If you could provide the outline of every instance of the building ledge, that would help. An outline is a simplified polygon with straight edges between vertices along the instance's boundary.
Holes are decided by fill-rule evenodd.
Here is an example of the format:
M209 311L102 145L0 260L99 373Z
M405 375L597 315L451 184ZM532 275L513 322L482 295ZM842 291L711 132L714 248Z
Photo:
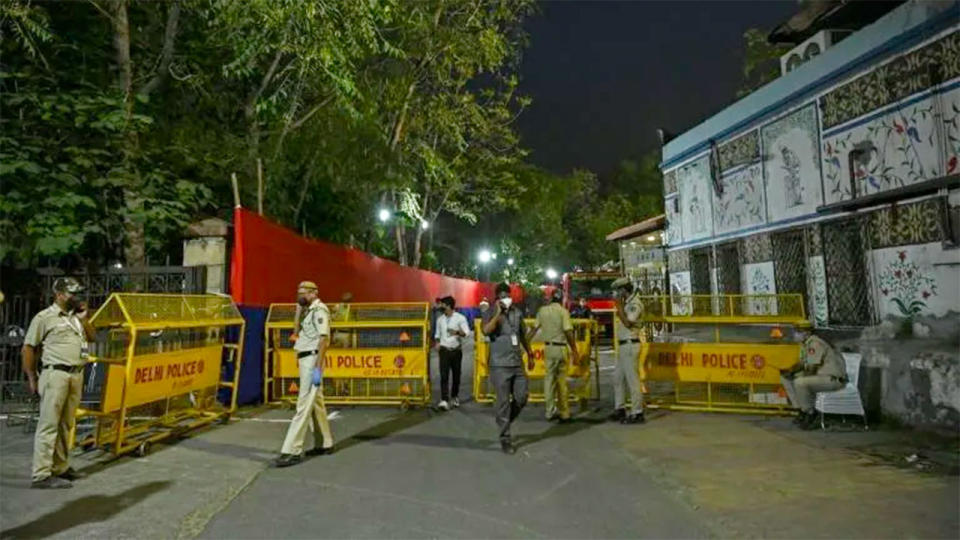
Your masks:
M818 214L837 212L850 211L899 201L906 198L931 194L945 188L952 188L960 186L960 174L954 174L882 192L821 206L816 209Z
M646 234L664 229L666 222L665 213L642 221L619 229L605 236L607 241L619 241L637 237Z

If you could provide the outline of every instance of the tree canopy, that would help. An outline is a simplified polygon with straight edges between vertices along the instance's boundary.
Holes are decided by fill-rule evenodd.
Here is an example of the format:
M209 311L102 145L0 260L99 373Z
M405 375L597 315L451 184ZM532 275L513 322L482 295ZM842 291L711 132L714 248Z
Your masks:
M519 92L518 67L526 40L521 24L535 11L533 0L261 0L95 1L58 4L11 0L0 5L0 30L3 34L0 70L0 215L0 259L6 265L102 265L120 261L135 266L177 255L184 225L212 214L228 219L233 203L230 175L236 173L244 206L258 207L258 177L263 176L263 214L308 235L358 247L412 265L466 275L476 273L475 250L483 244L517 258L516 271L534 272L544 265L591 267L615 258L616 248L602 239L609 231L658 211L660 182L654 158L622 163L619 175L602 185L588 170L558 176L532 166L513 124L531 100ZM394 218L384 225L375 218L377 209L389 208Z

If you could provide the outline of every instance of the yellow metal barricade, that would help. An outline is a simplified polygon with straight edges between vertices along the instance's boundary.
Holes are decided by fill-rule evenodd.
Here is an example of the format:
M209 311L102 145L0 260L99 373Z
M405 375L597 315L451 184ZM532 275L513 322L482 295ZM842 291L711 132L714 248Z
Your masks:
M427 303L351 303L331 306L331 342L325 354L323 388L325 402L331 404L398 405L402 407L427 404L430 400L429 365L429 307ZM296 315L296 304L271 304L266 323L264 396L268 402L296 403L299 380L298 363L291 339Z
M567 382L569 390L569 400L585 406L587 400L597 396L596 387L590 384L597 378L592 377L591 366L596 373L597 344L596 337L598 329L597 321L590 319L572 319L578 352L581 360L579 364L568 362ZM482 321L478 318L475 322L475 352L473 386L473 394L476 401L482 403L492 403L495 399L495 390L489 383L489 346L482 331ZM532 371L527 364L528 358L524 351L523 355L524 369L528 379L529 394L528 401L542 403L545 399L544 379L546 367L544 353L544 343L535 335L530 344L534 354L534 366ZM535 319L528 319L523 322L528 329L536 324Z
M141 456L147 453L151 443L220 420L225 420L236 409L237 391L241 362L244 319L229 297L214 295L151 294L113 293L90 319L97 332L85 376L84 397L77 417L94 419L92 431L76 437L77 443L85 447L102 447L118 455L136 450ZM227 402L224 406L217 400L221 391Z
M767 413L783 413L790 407L780 384L780 370L793 366L800 358L800 345L791 340L792 328L810 326L804 310L803 296L799 294L771 295L699 295L643 296L643 341L640 352L639 370L650 406L684 410ZM670 327L669 333L651 340L653 326ZM619 336L615 334L615 355L619 352Z

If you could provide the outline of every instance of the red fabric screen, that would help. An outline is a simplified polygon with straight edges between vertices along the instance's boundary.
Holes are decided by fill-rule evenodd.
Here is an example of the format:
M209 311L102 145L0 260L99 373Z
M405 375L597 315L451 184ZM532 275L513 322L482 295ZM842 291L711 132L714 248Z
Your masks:
M238 208L234 214L234 243L232 255L230 284L233 298L239 304L264 307L275 302L291 302L295 300L297 283L304 280L316 281L322 301L330 303L339 301L343 292L351 292L356 302L431 301L435 298L449 295L455 298L458 306L467 307L476 306L483 296L493 298L493 285L465 279L459 279L409 267L356 250L322 241L307 239L246 209Z

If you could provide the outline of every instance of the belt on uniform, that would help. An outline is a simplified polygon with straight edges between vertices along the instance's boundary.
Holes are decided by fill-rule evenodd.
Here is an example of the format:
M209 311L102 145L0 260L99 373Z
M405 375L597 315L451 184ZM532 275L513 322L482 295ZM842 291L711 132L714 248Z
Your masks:
M636 339L619 340L618 343L622 345L622 344L633 343L639 343L642 341L639 339L634 338Z
M52 365L43 365L44 369L52 369L65 372L72 373L78 373L83 370L83 366L73 366L58 364L54 364Z
M319 352L315 350L311 351L298 351L297 354L297 358L300 359L310 356L315 355Z
M440 349L447 351L453 352L460 351L461 349L461 347L457 347L453 348L450 347L440 346Z
M562 342L546 342L545 345L556 346L562 347L566 346L566 343Z

